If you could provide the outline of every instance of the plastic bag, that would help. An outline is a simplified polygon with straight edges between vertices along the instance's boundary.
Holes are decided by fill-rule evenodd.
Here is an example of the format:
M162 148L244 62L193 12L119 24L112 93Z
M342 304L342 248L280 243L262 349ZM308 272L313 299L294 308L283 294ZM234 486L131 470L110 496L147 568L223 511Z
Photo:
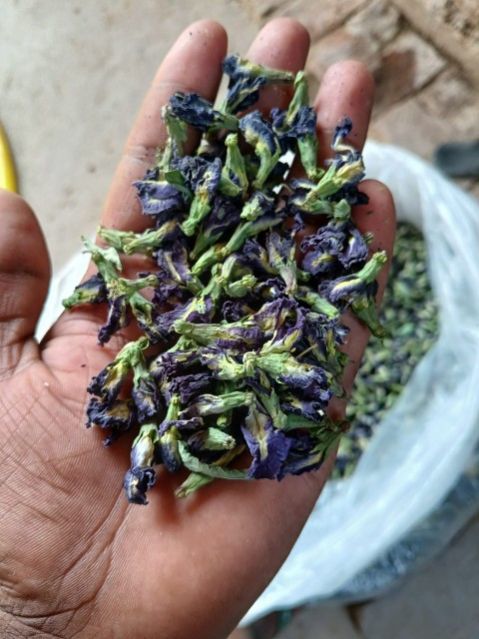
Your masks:
M366 145L365 160L368 175L386 183L393 193L399 219L411 222L423 230L428 248L430 278L439 307L440 333L438 341L416 368L401 396L378 429L352 476L347 479L328 482L291 553L274 579L243 619L243 623L248 623L272 610L293 607L314 599L331 597L343 588L353 588L350 581L380 557L387 562L386 552L436 507L456 483L470 459L479 437L479 262L479 203L446 179L433 168L415 155L398 148L371 142ZM426 554L426 548L421 546L420 554ZM356 595L362 587L356 582Z
M396 544L370 566L355 576L331 598L336 602L347 603L358 603L370 600L389 591L408 574L417 569L441 553L454 537L470 520L479 510L479 451L476 450L474 462L466 469L440 506L410 531Z
M294 547L280 571L242 621L248 623L274 609L291 608L310 600L330 597L342 589L345 594L357 576L375 561L387 558L386 552L436 507L457 482L468 462L479 438L479 237L479 204L419 158L398 148L371 142L366 145L365 158L368 176L380 179L390 187L394 195L399 219L410 221L423 229L427 244L431 281L439 306L441 328L438 341L417 367L403 393L379 428L351 477L328 483ZM79 255L54 278L47 303L36 335L40 339L62 310L61 299L69 294L84 272L88 261L88 255ZM418 555L428 554L422 545Z

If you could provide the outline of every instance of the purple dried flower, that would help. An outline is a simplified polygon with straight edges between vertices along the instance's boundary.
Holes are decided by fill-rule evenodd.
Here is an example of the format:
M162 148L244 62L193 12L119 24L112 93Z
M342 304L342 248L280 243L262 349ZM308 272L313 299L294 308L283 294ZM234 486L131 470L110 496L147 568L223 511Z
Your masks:
M258 479L262 478L277 479L282 475L282 467L288 455L291 444L290 439L281 431L275 429L272 424L271 418L264 413L257 404L253 403L250 407L241 430L253 460L248 470L248 477Z
M186 207L185 195L179 187L164 181L153 181L144 179L133 183L136 187L141 204L143 214L155 217L157 225L164 223L176 215L185 211Z
M84 282L75 287L74 292L62 302L65 309L68 310L73 307L80 304L95 304L105 302L107 299L107 288L104 279L101 274L97 273Z
M215 110L210 102L195 93L186 93L177 92L170 98L169 107L174 115L203 132L225 128L233 131L237 129L238 123L237 118L231 115Z

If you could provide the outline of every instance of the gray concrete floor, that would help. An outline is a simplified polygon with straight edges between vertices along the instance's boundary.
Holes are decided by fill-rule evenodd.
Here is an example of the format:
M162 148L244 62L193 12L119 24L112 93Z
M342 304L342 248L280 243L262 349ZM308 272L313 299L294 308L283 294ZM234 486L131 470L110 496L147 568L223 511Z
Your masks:
M245 49L256 31L256 25L236 3L219 0L174 3L166 0L81 0L66 2L62 0L7 0L2 3L0 23L0 118L8 132L17 162L22 193L37 213L47 238L55 269L80 248L80 235L94 230L107 189L123 144L141 100L162 58L182 29L197 18L210 17L219 20L229 30L231 51Z

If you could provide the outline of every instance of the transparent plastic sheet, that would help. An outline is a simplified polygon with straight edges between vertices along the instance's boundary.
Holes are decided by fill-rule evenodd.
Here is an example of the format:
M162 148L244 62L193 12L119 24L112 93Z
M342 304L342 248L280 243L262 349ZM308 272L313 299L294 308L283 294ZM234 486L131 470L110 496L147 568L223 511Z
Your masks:
M479 506L474 496L466 503L460 498L434 520L425 519L453 489L469 464L479 437L479 214L479 203L418 157L399 148L368 142L365 151L366 175L382 180L393 192L399 219L411 222L422 229L427 242L430 277L440 312L440 335L436 344L419 363L401 396L381 424L351 477L327 484L291 553L274 579L243 619L243 625L275 609L291 608L312 600L331 598L337 594L345 599L361 599L369 586L371 595L380 593L399 576L443 546ZM418 524L412 546L398 546L396 556L386 554ZM377 561L374 581L353 582ZM456 525L450 525L450 516L455 519Z
M394 588L405 576L416 570L441 553L454 537L470 520L479 510L479 451L476 451L474 461L459 478L457 482L439 507L423 520L414 526L405 536L383 555L374 561L371 565L354 577L343 587L332 596L326 599L347 604L364 602L382 595Z
M387 552L420 522L424 524L421 540L428 539L427 544L416 542L416 560L426 556L437 541L450 539L451 532L437 536L428 527L426 518L453 489L469 463L479 437L479 260L479 203L444 178L424 161L402 149L371 142L366 145L365 158L368 176L383 180L393 192L399 219L410 221L423 230L427 243L431 281L440 309L440 335L436 344L418 365L402 395L380 426L351 478L328 483L293 549L278 574L242 620L248 623L272 610L288 608L343 592L343 597L368 567L389 561ZM78 255L53 278L48 300L37 331L40 339L62 311L61 299L69 294L86 269L88 255ZM468 519L459 504L455 511L457 526ZM403 561L399 573L407 572L409 564ZM360 589L356 583L356 595L350 593L349 598L357 597Z

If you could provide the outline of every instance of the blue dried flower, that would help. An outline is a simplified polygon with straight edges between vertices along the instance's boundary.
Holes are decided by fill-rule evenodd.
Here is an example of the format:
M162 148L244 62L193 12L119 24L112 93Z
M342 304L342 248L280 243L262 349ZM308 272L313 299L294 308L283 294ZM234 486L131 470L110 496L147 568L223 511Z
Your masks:
M171 184L165 181L156 181L144 179L134 182L134 185L137 189L138 195L141 205L143 214L153 216L157 225L161 224L169 220L173 217L185 211L187 204L187 199L184 191L180 189L177 185Z
M233 391L220 395L204 394L200 395L196 398L194 403L190 404L181 414L182 418L188 417L216 415L221 414L236 408L245 407L249 406L253 400L253 395L247 391Z
M109 428L116 434L129 430L132 426L135 420L134 407L131 401L117 399L112 402L105 402L104 400L92 397L89 402L86 413L87 415L87 427L90 427L95 424L103 429Z
M212 377L210 373L206 372L202 372L198 373L192 373L184 375L179 375L174 378L165 386L164 390L165 400L168 402L172 395L178 395L180 402L184 405L188 404L198 395L206 390L210 386Z
M233 113L243 110L255 103L259 97L259 89L267 83L276 82L291 82L294 76L289 72L272 69L258 65L244 59L237 55L230 55L223 60L223 70L229 77L227 96L221 110Z
M136 411L138 422L142 424L156 418L162 406L161 397L158 386L153 378L151 378L145 369L145 372L137 375L132 388L131 395L136 407Z
M256 188L261 189L273 169L278 161L282 153L281 145L270 123L262 117L259 111L254 111L241 118L239 124L241 130L246 140L254 149L260 163L253 185Z
M333 280L326 281L320 285L320 293L333 303L345 301L351 301L367 293L368 285L375 281L377 276L388 259L385 251L377 251L371 258L358 272L348 275L341 276Z
M220 158L216 158L213 162L209 163L200 180L197 181L193 200L188 215L181 225L182 230L186 236L193 236L198 225L211 210L213 199L220 184L222 164Z
M153 466L156 448L159 439L157 427L153 424L146 424L141 428L139 433L133 443L131 454L131 467L127 472L124 479L124 486L127 496L129 502L143 505L147 505L146 494L147 490L153 486L156 478Z
M282 468L291 447L291 440L282 432L274 428L270 417L263 412L258 405L254 403L250 405L248 413L245 419L245 425L241 428L243 436L253 459L248 471L248 477L258 479L262 478L277 479L282 475Z
M136 468L127 470L124 479L124 487L128 501L131 503L142 505L147 505L146 492L154 485L156 480L155 471L151 468Z
M313 275L317 275L334 271L338 264L347 269L355 265L364 263L368 256L368 245L359 230L350 223L339 223L332 222L320 228L315 234L304 239L301 244L301 250L306 253L302 261L302 268Z
M158 251L155 256L158 264L162 272L166 273L171 280L193 293L198 293L202 287L198 281L192 274L190 268L187 249L184 243L178 240L174 242L172 246L168 249L164 248Z
M102 345L109 341L113 334L119 330L126 327L130 322L130 318L128 314L128 307L126 295L121 295L110 300L107 319L105 324L100 329L98 335L98 343Z
M75 287L74 292L67 298L62 301L64 308L68 310L79 304L95 304L105 302L107 298L107 288L104 279L101 274L97 273L84 282Z
M285 394L283 403L281 401L281 409L287 414L299 416L307 420L319 423L322 421L325 415L323 403L318 401L305 399L292 394Z
M196 237L195 245L190 254L192 260L197 259L201 253L220 240L224 234L230 232L237 227L240 217L240 210L235 201L218 194L214 196L210 213L203 223L201 230Z
M174 115L179 118L198 129L202 131L214 131L223 128L234 131L238 128L238 122L237 118L231 115L215 110L210 102L195 93L187 93L177 92L170 98L169 107Z

